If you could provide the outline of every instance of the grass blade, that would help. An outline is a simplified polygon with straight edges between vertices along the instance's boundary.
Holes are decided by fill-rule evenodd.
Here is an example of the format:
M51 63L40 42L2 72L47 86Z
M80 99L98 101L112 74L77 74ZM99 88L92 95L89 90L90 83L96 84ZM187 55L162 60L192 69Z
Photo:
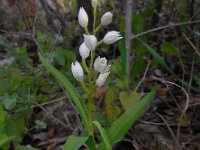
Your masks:
M189 87L189 84L185 81L179 78L172 70L167 64L161 56L153 49L147 44L143 41L141 39L137 38L147 49L152 56L158 61L160 65L175 77L181 82L184 86ZM193 90L198 92L198 89L194 87L191 86L190 88Z
M88 137L83 137L69 136L69 138L68 139L64 145L63 150L78 150L84 143L85 145L85 143L88 139Z
M143 41L141 39L137 38L147 49L152 56L159 62L161 66L167 70L167 71L176 76L176 75L172 70L167 64L161 56L153 49L147 44Z

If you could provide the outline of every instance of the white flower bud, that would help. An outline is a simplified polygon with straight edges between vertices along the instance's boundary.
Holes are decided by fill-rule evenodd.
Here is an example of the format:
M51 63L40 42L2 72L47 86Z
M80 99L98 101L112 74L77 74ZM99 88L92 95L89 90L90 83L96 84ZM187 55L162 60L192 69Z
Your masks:
M120 33L116 31L111 31L109 32L105 35L103 39L104 43L108 44L112 44L117 41L123 38L124 37L121 37Z
M96 81L96 86L100 86L99 87L103 85L107 78L110 73L111 72L105 72L107 73L100 74L97 80Z
M113 14L109 12L108 12L104 14L101 19L101 24L106 25L110 24L112 22Z
M85 45L90 49L88 50L95 50L97 44L97 40L95 36L93 35L88 35L84 34L84 41Z
M97 7L98 1L99 0L92 0L92 7L95 8Z
M78 15L78 19L79 23L82 27L87 27L88 25L88 16L84 8L82 7L80 7Z
M104 56L104 58L100 58L100 56L96 58L94 64L94 70L97 72L104 73L109 71L110 67L110 65L107 66L107 60Z
M74 64L72 61L71 67L72 73L75 79L79 81L82 81L84 77L83 69L82 68L79 62L77 60Z
M87 59L90 53L90 51L89 48L85 45L84 41L79 48L79 52L82 58L86 59L86 57Z

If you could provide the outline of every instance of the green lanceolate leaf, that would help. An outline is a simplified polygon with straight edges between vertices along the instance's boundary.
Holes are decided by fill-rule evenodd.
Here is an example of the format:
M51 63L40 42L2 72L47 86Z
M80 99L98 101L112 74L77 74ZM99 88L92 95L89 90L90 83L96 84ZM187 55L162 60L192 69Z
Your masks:
M83 121L84 125L86 128L87 130L88 128L88 117L87 119L88 113L86 107L80 95L76 90L74 86L70 83L66 77L54 67L39 53L39 57L42 63L47 70L55 77L64 88L67 92L69 95L71 99L74 103Z
M178 58L179 54L179 51L175 46L168 42L166 42L162 44L161 47L161 51L163 51L165 53L173 56L177 56Z
M97 150L95 141L94 137L90 136L89 136L87 141L85 143L87 146L89 150Z
M147 49L152 56L157 60L162 67L163 67L169 72L174 75L176 75L172 70L167 64L161 56L153 49L147 44L138 38L137 38Z
M16 150L39 150L31 147L22 146L18 146L17 145Z
M111 144L107 135L106 134L105 130L104 129L98 121L93 121L94 125L98 128L99 131L101 136L106 148L106 150L112 150Z
M141 100L135 105L134 105L127 110L124 114L115 121L107 131L107 134L112 145L113 144L117 142L122 139L126 132L130 129L133 124L141 115L145 110L146 108L154 97L156 92L156 88L154 87L150 93L149 93ZM99 150L105 150L105 144L103 143L101 143L99 147Z
M121 111L119 107L117 106L113 106L112 104L108 104L104 107L107 107L105 109L105 113L108 119L109 123L110 124L118 118L118 117L121 113Z
M0 102L0 127L1 129L1 125L4 123L5 119L5 113L3 109L3 107Z
M131 106L136 105L140 98L138 93L134 91L132 91L129 93L125 91L121 91L119 95L119 98L122 105L125 110L128 110Z
M132 125L140 116L144 111L154 97L156 92L156 88L154 87L150 93L149 93L141 100L135 105L132 106L134 107L129 108L129 110L125 112L122 116L113 123L108 132L109 132L109 136L112 143L119 141L130 128Z
M0 138L1 139L0 144L0 149L4 144L8 143L15 138L15 136L11 136L7 137L5 136L2 140L1 137Z
M70 136L64 145L63 150L78 150L84 143L85 145L85 143L88 139L88 137L82 137Z

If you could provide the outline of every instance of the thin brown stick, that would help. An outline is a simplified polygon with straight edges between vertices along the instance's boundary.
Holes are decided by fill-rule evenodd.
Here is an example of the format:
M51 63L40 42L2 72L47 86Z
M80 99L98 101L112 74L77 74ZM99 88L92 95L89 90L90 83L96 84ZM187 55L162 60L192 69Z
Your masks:
M16 3L17 8L18 8L21 15L24 23L28 30L29 28L30 30L30 26L25 16L24 15L24 14L20 5L19 1L17 0Z
M35 37L36 23L37 22L38 10L39 9L38 5L39 7L38 0L36 0L36 10L35 14L34 21L32 29L32 36Z
M44 106L54 103L61 101L67 98L68 97L64 96L59 98L58 98L54 100L50 101L40 104L40 106ZM37 105L33 105L29 107L32 109L36 108L39 106ZM13 112L18 112L26 109L27 108L22 108L20 109L19 109Z
M196 47L194 45L190 39L184 34L183 34L185 38L193 49L194 49L198 56L200 57L200 53Z
M173 138L176 144L177 148L177 150L181 150L182 149L179 143L179 142L176 137L168 123L165 118L161 115L157 113L156 114L165 124Z
M191 92L191 86L193 78L194 69L195 59L196 54L193 54L192 64L191 68L190 77L189 84L188 91Z
M50 117L59 123L65 128L68 128L68 125L67 125L60 120L55 117L50 113L42 106L38 103L36 102L34 103L46 113L50 115Z
M130 58L132 43L131 38L132 26L132 22L133 6L133 0L126 0L126 26L125 32L126 46L126 76L128 85L128 89L130 89Z
M142 78L138 84L135 89L136 92L140 86L145 79L147 73L151 64L151 61L149 61L145 70L144 74Z
M8 31L1 29L0 28L0 32L5 33L3 34L7 34L10 35L8 34L17 35L27 36L31 37L33 35L31 33L21 32L16 32Z
M170 25L163 26L156 28L145 31L136 35L132 35L131 38L132 40L136 38L147 34L153 32L165 29L166 28L174 27L179 26L183 26L187 25L200 23L200 20L198 20L196 21L186 22L180 23L168 24Z
M183 109L181 109L181 114L180 119L181 119L186 116L185 114L189 106L189 95L185 89L179 85L175 83L161 79L160 79L156 77L154 77L155 79L160 81L165 84L171 84L179 88L185 93L186 97L186 101L185 105ZM179 139L180 135L179 137L180 129L180 124L178 124L177 133L176 139L179 140ZM176 101L175 102L177 105ZM178 104L177 106L179 106Z
M189 95L185 89L179 85L175 83L168 81L164 80L164 82L170 84L174 85L178 87L185 93L186 97L186 102L182 112L183 116L184 116L188 108L189 104Z
M153 80L157 80L165 84L170 84L175 86L179 88L185 93L186 97L186 102L184 107L182 111L183 116L184 116L188 108L189 104L189 95L185 89L179 85L175 83L162 79L161 79L157 77L153 76Z

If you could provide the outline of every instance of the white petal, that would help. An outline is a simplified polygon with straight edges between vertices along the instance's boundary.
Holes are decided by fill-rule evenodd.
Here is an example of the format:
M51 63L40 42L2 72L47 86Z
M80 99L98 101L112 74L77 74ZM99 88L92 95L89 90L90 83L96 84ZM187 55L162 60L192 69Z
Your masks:
M99 73L103 74L107 72L109 72L111 65L109 65L105 67L101 70L101 72Z
M99 60L100 60L100 56L98 56L95 60L94 65L94 69L97 73L100 69Z
M89 57L90 51L88 47L86 46L84 42L83 42L79 48L79 52L81 56L81 57L85 59Z
M106 68L108 68L107 63L107 59L105 57L101 58L100 57L99 55L95 60L94 63L94 69L96 72L100 72L100 73L104 72L104 73L109 71L110 70ZM106 70L108 71L105 71Z
M84 76L83 70L79 62L77 60L74 64L73 62L71 66L72 73L75 79L79 81L83 80Z
M111 44L121 39L122 39L122 38L119 32L115 31L111 31L109 32L105 35L103 41L105 42L103 43L110 44Z
M110 73L111 72L107 72L103 74L100 74L97 80L96 81L96 86L102 86L105 82L107 78Z
M84 34L84 40L85 44L90 50L94 50L95 49L97 44L97 40L95 36L93 35L88 35Z
M112 21L113 14L109 12L108 12L104 14L101 19L101 24L106 25L110 24Z

